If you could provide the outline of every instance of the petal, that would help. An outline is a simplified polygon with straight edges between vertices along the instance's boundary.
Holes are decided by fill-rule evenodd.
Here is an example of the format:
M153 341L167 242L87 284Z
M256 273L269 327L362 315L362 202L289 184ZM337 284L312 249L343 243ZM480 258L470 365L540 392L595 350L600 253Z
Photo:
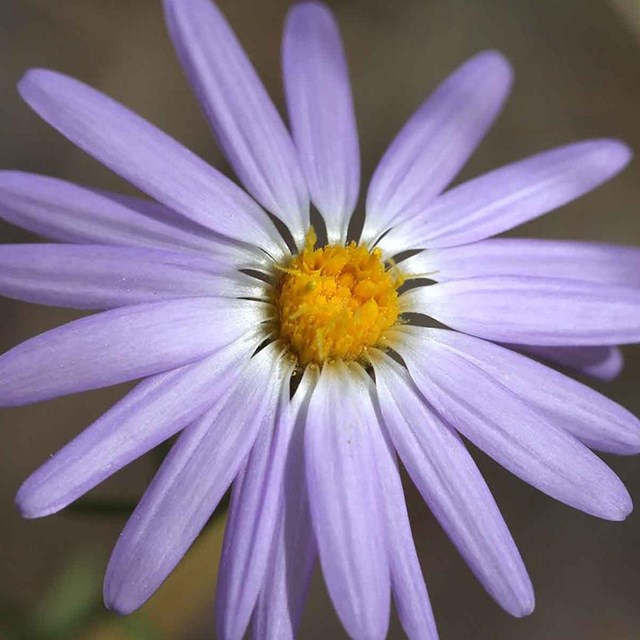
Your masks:
M284 247L275 228L257 204L228 179L184 147L143 119L105 95L72 78L52 71L39 69L29 71L19 83L19 91L28 104L44 119L78 146L130 182L162 203L193 221L224 236L257 245L275 256L283 255Z
M432 337L446 347L464 353L466 358L498 381L539 413L552 424L570 433L591 448L618 454L634 454L640 452L640 421L627 410L594 390L556 371L503 347L452 331L440 331Z
M436 518L478 579L497 602L512 615L521 616L529 614L534 608L533 588L521 557L491 493L473 460L458 435L427 406L417 392L407 371L382 352L377 352L373 360L376 376L377 394L386 427L407 471Z
M208 257L181 252L95 245L21 244L17 245L0 245L0 295L29 302L82 309L104 309L164 300L208 296L264 298L264 285L240 272L236 272Z
M203 358L247 333L263 319L260 311L262 304L243 300L228 300L209 298L196 298L139 305L112 310L77 320L32 338L0 356L0 406L16 406L118 383L166 371Z
M594 378L609 381L615 379L621 372L624 366L624 356L619 348L610 346L570 347L555 346L549 347L530 345L505 345L531 356L545 360L552 364L571 369L581 374L590 376Z
M225 398L196 422L186 428L163 463L125 527L112 554L105 577L104 592L105 603L111 609L123 614L133 611L148 599L180 561L214 510L247 456L259 431L273 422L281 386L285 383L286 370L271 344L250 360Z
M636 288L568 280L528 277L487 276L489 277L451 281L413 289L401 297L403 310L426 314L455 329L484 338L501 342L550 346L613 345L640 342L640 289Z
M531 239L498 238L455 247L423 251L400 263L400 267L408 277L428 277L437 281L442 281L489 276L520 276L570 279L597 283L640 286L640 249L628 246L584 242Z
M308 401L318 376L313 370L307 369L294 398L300 394L301 407L288 449L283 484L283 493L270 552L269 564L253 617L253 638L257 640L293 640L296 636L302 615L303 607L317 556L317 550L310 515L304 464L304 426Z
M314 204L326 221L329 243L345 242L350 219L357 202L360 182L360 163L358 137L347 66L338 27L329 9L321 3L312 1L294 5L288 14L283 41L283 67L285 90L293 136Z
M367 197L366 209L367 215L362 239L369 243L390 226L422 212L431 202L449 184L469 158L494 121L502 107L512 83L512 72L508 61L497 51L485 51L469 59L442 83L402 128L383 157L373 176Z
M290 386L285 383L281 387L279 403L272 423L263 426L245 464L234 482L230 507L226 525L216 592L216 615L217 637L221 640L230 640L244 637L251 615L264 581L281 504L284 473L288 449L299 410L299 395L294 403L290 399ZM288 376L293 372L293 364L289 363Z
M626 145L616 140L601 139L583 141L550 150L503 167L457 186L440 197L428 207L418 211L411 219L389 232L379 245L383 250L392 254L416 248L435 248L456 246L481 240L508 230L570 202L612 178L628 164L632 154Z
M375 485L376 471L374 454L370 440L377 421L368 401L361 400L369 391L353 374L353 370L340 361L324 366L310 403L305 436L305 460L311 515L325 581L337 613L350 636L356 638L381 639L386 636L389 617L389 593L390 587L389 562L384 529L379 506L379 492Z
M41 517L57 512L90 490L105 479L176 433L205 412L223 396L239 376L240 365L247 361L258 340L254 334L237 341L199 362L148 378L45 463L23 483L15 499L23 517Z
M438 634L428 594L414 544L401 481L396 465L395 458L381 430L372 430L380 487L381 507L385 523L391 575L391 584L399 617L408 638L416 640L437 640Z
M309 225L309 205L307 189L291 139L282 120L235 35L218 8L208 0L165 0L165 13L170 34L187 76L201 103L222 149L236 173L249 192L264 206L287 224L299 245L303 243L305 233Z
M536 411L488 370L479 365L474 354L451 347L446 341L449 332L443 329L417 329L410 332L406 330L389 332L397 343L394 347L402 355L417 386L434 408L468 439L504 467L528 483L562 502L595 516L612 520L623 520L632 510L631 498L618 477L598 458L570 434L552 425L543 414Z
M0 171L0 217L11 223L43 236L63 242L130 246L176 250L203 251L214 255L223 242L213 232L192 222L186 218L157 203L132 197L85 187L50 177L14 171ZM234 244L239 256L250 254L250 247Z

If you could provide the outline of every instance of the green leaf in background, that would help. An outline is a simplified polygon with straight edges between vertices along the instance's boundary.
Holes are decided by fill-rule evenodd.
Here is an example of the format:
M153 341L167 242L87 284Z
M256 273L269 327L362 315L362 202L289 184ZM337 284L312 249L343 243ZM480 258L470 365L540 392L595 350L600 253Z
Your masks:
M30 615L29 625L30 637L49 640L67 639L77 637L79 631L98 615L102 615L103 607L101 590L104 559L100 554L85 551L72 558L64 570L53 582L43 598Z

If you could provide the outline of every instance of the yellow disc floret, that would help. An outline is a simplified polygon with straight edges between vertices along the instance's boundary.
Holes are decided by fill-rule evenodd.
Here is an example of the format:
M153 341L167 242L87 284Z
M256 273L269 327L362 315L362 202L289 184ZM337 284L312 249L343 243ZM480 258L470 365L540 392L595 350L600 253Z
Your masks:
M397 289L403 281L397 269L387 270L378 249L371 252L365 247L352 243L348 245L330 245L316 249L316 235L311 229L306 238L305 248L285 267L277 289L276 301L279 317L279 335L302 365L313 363L320 364L329 359L340 358L351 360L362 358L365 348L379 343L383 332L397 322L399 311Z

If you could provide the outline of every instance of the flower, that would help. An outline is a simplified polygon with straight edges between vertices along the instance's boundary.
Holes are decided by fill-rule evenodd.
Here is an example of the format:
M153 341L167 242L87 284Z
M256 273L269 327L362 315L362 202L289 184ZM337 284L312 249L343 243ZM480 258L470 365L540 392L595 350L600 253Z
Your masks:
M125 614L145 602L181 559L232 482L233 488L217 588L218 637L241 638L252 618L256 638L285 638L295 635L312 567L318 556L335 609L352 638L384 638L392 594L407 636L434 639L437 633L412 537L395 456L399 458L441 524L487 591L512 615L525 616L535 606L532 585L508 528L458 432L522 479L559 500L601 518L621 520L631 511L631 499L618 477L588 448L623 454L640 452L640 428L634 416L593 390L520 353L524 351L607 379L622 366L616 345L640 340L640 252L601 244L488 238L569 202L615 175L629 162L630 150L615 140L589 140L547 151L444 191L496 118L511 86L511 68L498 52L482 52L458 68L413 115L382 158L367 191L365 223L358 244L349 241L349 223L357 203L360 179L358 141L345 61L336 25L326 7L314 1L293 6L286 23L282 58L291 137L223 16L208 0L165 0L167 20L176 49L223 151L249 195L155 127L95 90L59 73L33 69L20 82L20 92L33 109L65 136L153 198L156 203L17 172L0 173L0 215L61 244L0 246L0 293L20 300L101 311L26 341L0 357L0 403L9 407L144 377L130 393L35 472L19 490L16 503L26 518L53 514L156 445L181 432L118 540L104 579L107 606ZM311 225L310 201L326 225ZM445 326L425 326L425 316Z

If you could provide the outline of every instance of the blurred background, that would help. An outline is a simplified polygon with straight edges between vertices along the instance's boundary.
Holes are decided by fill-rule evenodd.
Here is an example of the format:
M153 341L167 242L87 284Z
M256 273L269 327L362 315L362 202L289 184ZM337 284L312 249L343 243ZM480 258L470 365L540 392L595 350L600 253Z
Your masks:
M329 0L340 23L349 60L359 126L365 182L392 136L429 92L463 59L487 47L502 50L513 62L517 75L514 92L501 118L459 179L463 179L547 148L586 137L615 136L640 150L640 3L636 0L517 0L396 0ZM21 520L12 499L22 480L56 450L113 404L127 388L121 386L0 413L0 639L110 638L195 640L214 637L212 607L222 522L212 526L153 600L136 615L122 619L101 610L101 579L109 553L125 521L127 509L140 497L158 462L155 451L97 488L80 506L39 521ZM46 66L77 76L122 101L225 172L230 172L215 146L201 112L182 75L165 30L160 0L1 0L0 13L0 169L13 168L41 173L100 187L128 192L132 189L41 122L19 99L14 86L27 67ZM524 621L510 618L483 592L408 482L406 487L415 538L443 640L474 638L620 640L640 638L640 513L621 523L602 522L552 501L474 451L530 570L537 594L537 611ZM587 197L519 229L517 235L586 239L640 245L640 180L637 160L624 174ZM278 47L288 0L219 0L219 4L232 23L279 108L283 106ZM31 336L78 316L72 312L0 300L0 351L4 351ZM307 639L346 638L330 604L320 577L316 575L299 637ZM592 385L639 414L640 347L625 348L626 368L615 383ZM640 502L640 460L606 457L636 498ZM0 242L32 242L30 235L0 222ZM395 617L389 637L404 637Z

